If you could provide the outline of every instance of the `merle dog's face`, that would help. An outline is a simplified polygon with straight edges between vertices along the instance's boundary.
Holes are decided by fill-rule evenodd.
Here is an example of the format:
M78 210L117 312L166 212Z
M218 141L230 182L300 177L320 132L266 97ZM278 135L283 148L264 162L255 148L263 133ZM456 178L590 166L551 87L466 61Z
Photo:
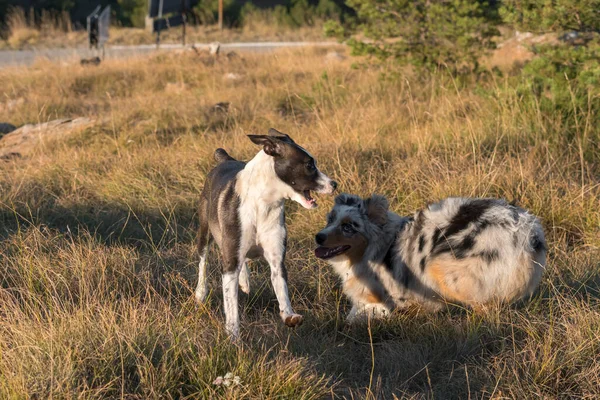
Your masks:
M388 201L380 196L363 199L353 195L342 194L336 197L334 206L327 217L327 225L314 237L318 246L315 250L315 257L327 260L342 257L349 258L353 263L362 259L365 251L371 240L374 240L372 226L381 225L387 222Z
M314 208L318 205L316 201L311 195L312 191L319 193L332 194L337 187L337 183L329 178L318 169L315 160L306 150L299 146L287 135L273 129L269 129L269 135L247 135L256 144L263 145L263 151L274 158L274 168L279 179L292 188L296 195L291 198L306 208Z

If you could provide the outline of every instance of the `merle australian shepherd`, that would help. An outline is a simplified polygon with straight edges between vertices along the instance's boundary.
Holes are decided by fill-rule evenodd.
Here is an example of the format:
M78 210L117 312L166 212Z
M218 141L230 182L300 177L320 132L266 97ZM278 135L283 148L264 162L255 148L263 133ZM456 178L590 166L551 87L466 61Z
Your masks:
M352 195L342 194L337 197L333 208L328 215L327 226L316 235L316 257L327 260L341 278L344 292L351 300L353 306L348 317L349 323L367 315L383 316L396 309L415 303L438 309L447 302L476 307L495 302L511 302L530 296L539 284L546 260L546 243L540 221L527 211L497 199L448 198L417 212L411 217L402 217L388 210L388 201L382 196L374 196L364 199Z

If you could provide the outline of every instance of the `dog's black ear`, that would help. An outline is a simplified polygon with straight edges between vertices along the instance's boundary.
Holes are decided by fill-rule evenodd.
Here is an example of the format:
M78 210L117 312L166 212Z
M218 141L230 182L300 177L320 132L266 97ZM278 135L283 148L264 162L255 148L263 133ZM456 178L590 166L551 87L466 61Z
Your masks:
M361 202L361 200L359 196L343 193L335 197L335 204L341 205L352 206L360 206Z
M287 143L295 143L291 138L290 136L277 130L273 128L269 128L268 135L275 138Z
M379 195L373 195L373 196L364 200L364 205L368 218L373 222L379 225L384 225L388 220L387 213L389 208L389 204L388 200L384 197Z
M258 145L262 145L265 152L267 154L274 157L282 155L283 149L282 147L283 145L281 141L274 137L265 135L247 135L252 142Z

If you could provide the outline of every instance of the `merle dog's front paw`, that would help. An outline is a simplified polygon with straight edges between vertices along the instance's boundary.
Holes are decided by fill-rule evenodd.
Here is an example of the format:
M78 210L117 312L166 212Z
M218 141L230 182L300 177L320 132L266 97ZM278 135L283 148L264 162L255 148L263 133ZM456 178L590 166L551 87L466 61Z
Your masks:
M293 313L288 315L283 315L283 320L286 326L290 327L294 327L299 326L303 323L303 316L298 314Z

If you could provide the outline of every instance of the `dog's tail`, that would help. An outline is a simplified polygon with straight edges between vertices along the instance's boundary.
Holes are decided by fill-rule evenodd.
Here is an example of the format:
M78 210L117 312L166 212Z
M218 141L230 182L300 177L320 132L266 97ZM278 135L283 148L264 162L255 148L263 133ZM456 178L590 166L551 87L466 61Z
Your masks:
M224 149L220 148L219 148L215 151L214 156L215 159L219 164L226 161L237 161L237 160L230 156Z

